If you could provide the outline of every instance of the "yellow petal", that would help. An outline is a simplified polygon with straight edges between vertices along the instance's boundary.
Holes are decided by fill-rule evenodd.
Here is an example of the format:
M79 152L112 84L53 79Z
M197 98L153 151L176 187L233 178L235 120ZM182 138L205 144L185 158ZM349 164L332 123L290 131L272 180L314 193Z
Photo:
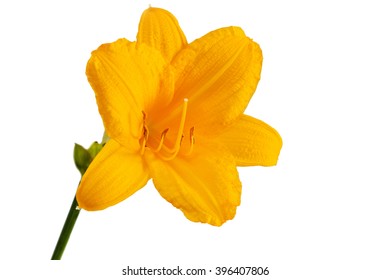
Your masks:
M243 113L249 101L256 89L260 76L262 61L262 53L260 47L245 35L239 27L229 27L216 30L195 41L177 55L172 63L176 70L177 79L174 100L172 107L173 112L182 103L184 98L189 98L187 120L189 128L194 126L197 132L205 135L217 133L222 127L231 123Z
M187 43L185 36L180 27L176 18L169 12L163 9L151 7L144 11L141 17L137 37L137 42L145 43L161 52L167 62L170 62L177 52L183 48Z
M143 160L140 155L131 153L115 141L111 139L107 143L91 164L82 178L78 189L76 195L77 200L80 208L87 210L101 210L118 203L130 196L145 185L149 178L149 174Z
M232 153L236 159L237 165L242 166L251 166L255 165L268 166L276 165L282 145L282 140L278 132L273 128L267 124L257 119L243 114L235 123L220 135L216 139L224 144Z
M241 185L233 156L221 147L213 144L208 147L196 147L192 158L177 157L171 161L163 161L149 151L145 153L153 180L155 187L164 198L182 211L190 221L208 223L212 225L219 226L226 221L231 219L235 216L236 208L240 203L241 189Z
M169 90L163 90L163 95L160 94L161 85L160 81L165 75L169 75L163 57L155 50L143 44L135 44L124 39L120 39L113 43L103 45L93 52L91 57L87 65L86 73L89 81L95 92L98 106L108 135L123 145L132 150L139 149L138 141L142 133L143 111L147 111L150 106L155 102L159 103L163 99L170 99Z

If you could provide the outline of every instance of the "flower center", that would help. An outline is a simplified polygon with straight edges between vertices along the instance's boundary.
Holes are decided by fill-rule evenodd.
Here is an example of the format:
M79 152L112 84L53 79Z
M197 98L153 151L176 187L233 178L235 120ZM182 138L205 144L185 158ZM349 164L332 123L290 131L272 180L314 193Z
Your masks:
M166 142L167 138L167 134L169 130L169 128L164 129L161 133L160 139L157 142L154 137L151 137L149 129L146 122L147 117L145 112L143 112L143 132L142 136L140 140L141 148L141 154L143 155L146 148L147 148L156 153L159 153L160 157L168 161L173 159L179 154L182 143L184 137L184 133L183 135L186 119L188 103L188 99L186 97L183 101L183 106L179 126L177 134L174 139L172 147L168 147ZM189 132L189 137L190 145L188 151L182 154L185 156L191 155L193 151L195 142L194 133L194 127L192 127Z

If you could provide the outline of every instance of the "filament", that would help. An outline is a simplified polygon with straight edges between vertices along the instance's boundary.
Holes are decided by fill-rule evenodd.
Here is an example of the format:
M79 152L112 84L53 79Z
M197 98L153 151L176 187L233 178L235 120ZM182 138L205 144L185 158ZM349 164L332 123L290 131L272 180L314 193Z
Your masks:
M159 152L163 146L164 141L167 133L169 129L168 127L167 129L166 129L162 132L160 141L158 147L156 149L152 149L153 152Z

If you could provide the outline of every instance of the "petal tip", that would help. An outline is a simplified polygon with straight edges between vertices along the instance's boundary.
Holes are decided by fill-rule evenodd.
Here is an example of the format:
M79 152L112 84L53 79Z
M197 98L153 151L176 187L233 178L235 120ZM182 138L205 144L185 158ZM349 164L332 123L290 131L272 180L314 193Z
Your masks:
M137 40L138 43L145 43L161 52L165 59L169 62L176 54L180 50L187 44L186 38L175 16L167 10L150 6L149 8L145 10L141 16L138 29Z

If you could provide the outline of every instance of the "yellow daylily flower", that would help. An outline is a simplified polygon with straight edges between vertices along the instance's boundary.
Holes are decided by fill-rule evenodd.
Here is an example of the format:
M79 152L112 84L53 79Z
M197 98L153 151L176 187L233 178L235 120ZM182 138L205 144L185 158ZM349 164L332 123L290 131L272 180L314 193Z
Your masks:
M107 133L110 139L91 164L82 178L76 196L80 208L88 210L100 210L112 206L125 199L143 187L151 177L160 195L181 210L189 220L219 226L234 217L241 198L241 184L236 166L275 165L283 142L277 131L263 122L243 113L258 84L262 63L262 53L258 44L249 39L239 27L226 27L211 32L189 44L175 17L166 10L150 7L141 16L136 43L121 38L115 42L102 45L92 53L86 69L88 79L96 95L97 104Z

